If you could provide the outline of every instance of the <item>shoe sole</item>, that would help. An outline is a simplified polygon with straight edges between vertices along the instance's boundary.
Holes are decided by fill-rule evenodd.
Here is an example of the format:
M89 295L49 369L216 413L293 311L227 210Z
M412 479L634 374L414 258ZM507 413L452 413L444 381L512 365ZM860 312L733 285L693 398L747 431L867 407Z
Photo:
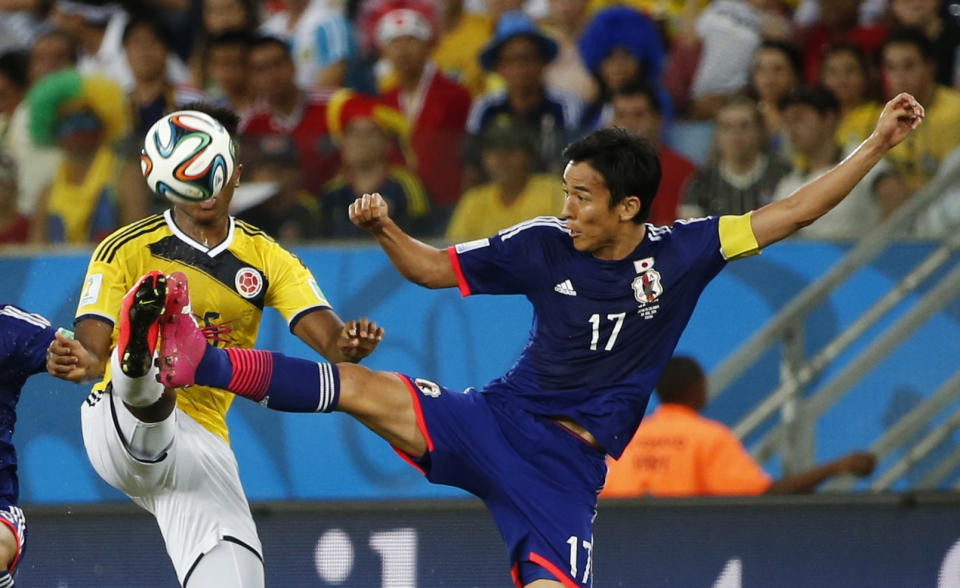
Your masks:
M129 311L130 334L128 342L120 362L121 369L126 376L133 378L144 377L150 369L153 351L149 345L149 333L151 328L157 321L165 308L166 298L166 279L161 275L156 277L153 284L149 279L141 283L134 295L134 302Z

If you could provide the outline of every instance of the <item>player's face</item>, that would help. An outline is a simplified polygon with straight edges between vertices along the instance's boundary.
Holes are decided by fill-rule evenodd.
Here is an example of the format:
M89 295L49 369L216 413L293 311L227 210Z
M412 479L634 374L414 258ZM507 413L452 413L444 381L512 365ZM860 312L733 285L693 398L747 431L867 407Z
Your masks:
M633 224L632 218L634 214L629 212L627 200L639 201L634 197L626 198L611 209L610 204L610 193L602 175L586 162L570 162L564 170L563 179L565 198L562 216L566 218L574 246L577 250L591 253L601 259L612 259L619 245L618 239L624 221Z
M235 188L238 183L242 169L242 165L237 165L233 175L216 197L200 203L185 204L181 203L174 204L175 209L187 217L194 223L198 225L211 226L227 222L229 206Z

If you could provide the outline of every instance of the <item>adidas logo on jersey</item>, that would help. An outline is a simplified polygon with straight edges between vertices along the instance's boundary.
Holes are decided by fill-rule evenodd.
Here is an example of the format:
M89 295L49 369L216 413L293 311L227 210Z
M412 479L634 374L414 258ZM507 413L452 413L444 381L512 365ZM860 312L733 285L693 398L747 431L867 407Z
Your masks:
M577 294L570 280L568 279L556 285L554 289L555 291L568 296L576 296Z

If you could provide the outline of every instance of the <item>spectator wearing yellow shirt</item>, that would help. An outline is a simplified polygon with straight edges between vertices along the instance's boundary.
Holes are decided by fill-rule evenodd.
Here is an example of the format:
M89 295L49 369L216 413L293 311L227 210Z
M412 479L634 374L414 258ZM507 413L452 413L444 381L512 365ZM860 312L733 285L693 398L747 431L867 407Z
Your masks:
M841 117L836 136L838 144L844 146L857 145L868 137L872 131L882 109L882 104L872 99L870 73L867 58L861 47L854 42L844 41L829 46L824 56L823 64L820 70L820 78L822 85L833 93L839 102Z
M560 215L563 204L563 196L558 178L552 175L533 174L536 152L534 133L511 118L503 117L494 121L481 136L481 151L482 163L492 181L467 191L458 202L445 235L452 242L459 242L488 236L532 217Z
M481 65L479 57L494 33L496 24L503 13L512 10L520 10L523 3L519 0L506 0L488 3L486 14L464 11L463 0L447 0L444 4L445 12L442 20L440 36L432 56L434 62L442 72L465 86L474 97L503 84L490 79L491 75Z
M892 30L882 50L882 64L887 93L892 96L902 92L910 92L926 109L925 124L903 142L888 153L887 157L902 181L906 196L912 195L936 174L943 159L960 145L960 92L936 83L936 65L934 49L931 41L918 29L905 28Z

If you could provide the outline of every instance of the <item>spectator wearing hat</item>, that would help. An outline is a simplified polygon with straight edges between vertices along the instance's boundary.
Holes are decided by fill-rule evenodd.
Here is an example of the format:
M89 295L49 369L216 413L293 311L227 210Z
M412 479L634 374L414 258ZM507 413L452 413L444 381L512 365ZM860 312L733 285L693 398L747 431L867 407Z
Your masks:
M0 244L22 243L28 241L30 226L30 220L17 210L17 165L14 159L7 153L0 151Z
M116 200L115 181L118 163L112 144L129 133L129 112L123 91L110 80L102 77L82 76L75 70L65 70L46 77L31 89L27 97L30 107L30 130L38 144L55 144L63 151L63 159L48 190L39 197L33 221L31 240L35 242L58 243L82 243L97 242L117 228L122 203Z
M648 140L658 148L662 174L662 178L650 210L650 222L656 225L672 225L678 214L678 209L684 184L695 172L695 165L682 155L663 144L661 140L663 119L658 94L652 87L637 81L632 81L619 89L611 98L612 114L611 126L621 127Z
M302 174L297 157L296 144L287 136L271 135L262 138L257 144L258 159L256 164L249 172L249 181L236 192L238 196L242 193L241 188L245 188L269 192L266 198L247 208L234 211L235 216L263 230L281 243L290 243L318 239L321 235L321 208L317 198L302 188ZM231 204L241 201L236 196Z
M659 84L665 58L660 36L653 22L643 14L631 8L620 6L602 10L594 15L579 41L580 51L585 63L596 79L600 88L598 98L586 108L583 118L583 128L588 130L608 125L612 114L609 99L618 90L633 79L643 81L657 90L663 116L668 125L673 119L673 110L669 95Z
M511 117L527 126L535 132L537 148L534 171L560 171L555 167L561 163L560 151L578 133L582 107L580 101L573 95L547 88L544 76L545 68L558 54L557 42L544 35L527 15L520 11L506 12L499 21L495 35L481 55L480 60L485 69L497 72L505 80L505 90L480 96L473 104L467 123L467 131L471 136L467 154L468 174L467 185L473 184L480 175L476 140L496 120L505 116Z
M433 33L430 23L424 15L414 9L403 8L393 10L382 16L376 29L377 43L383 55L390 61L397 78L397 86L384 95L384 102L403 113L411 132L410 141L417 160L416 170L426 186L430 197L434 216L441 219L440 227L445 225L446 218L459 198L462 187L461 151L471 100L469 93L463 86L439 72L429 58Z
M327 119L327 105L331 95L330 91L309 93L298 86L295 79L295 65L288 46L283 40L269 36L260 36L252 41L249 55L251 88L257 100L241 120L239 133L244 144L253 145L263 137L270 135L287 135L295 142L304 180L304 187L312 193L319 194L324 184L334 176L339 168L339 156L336 145L330 137ZM247 150L255 165L257 154L254 148Z
M467 191L458 203L446 232L446 238L451 242L462 242L487 236L526 220L539 216L556 216L561 213L564 197L558 178L554 175L534 173L537 154L536 133L522 122L503 115L496 119L485 129L481 137L481 154L484 168L491 181Z
M399 225L409 232L422 234L425 225L429 219L430 207L425 188L419 178L408 168L391 162L390 153L395 141L402 145L407 141L408 129L406 121L400 112L372 98L341 89L330 101L330 130L340 147L342 165L339 174L323 188L321 201L324 218L324 235L336 238L355 238L367 235L349 220L348 207L360 196L367 193L379 193L387 202L391 215Z
M797 157L793 170L779 181L774 193L774 200L786 199L794 190L824 174L845 157L845 149L837 142L836 133L840 119L840 103L830 91L822 87L799 86L780 100L780 110L789 138ZM858 238L866 233L879 221L881 212L872 195L874 182L888 170L889 166L882 161L862 179L844 200L815 223L801 230L799 235L810 238L833 239L845 239Z
M292 57L296 68L296 83L304 90L315 88L335 88L344 85L347 76L348 62L355 56L357 49L352 27L341 10L326 0L282 0L283 9L265 21L261 27L262 33L282 39L290 44Z

